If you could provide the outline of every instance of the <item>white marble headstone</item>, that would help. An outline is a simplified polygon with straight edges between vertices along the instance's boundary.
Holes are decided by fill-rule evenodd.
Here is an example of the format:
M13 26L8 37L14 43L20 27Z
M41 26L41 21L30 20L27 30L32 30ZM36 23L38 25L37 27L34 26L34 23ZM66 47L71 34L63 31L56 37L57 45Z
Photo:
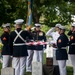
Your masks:
M51 46L50 48L49 45L47 45L47 47L46 51L47 49L46 53L46 57L47 57L50 58L48 57L53 58L53 47Z
M32 75L42 75L42 63L40 62L33 62L32 65Z
M53 49L53 65L58 65L58 63L56 59L56 51L57 50Z
M16 75L14 73L14 69L10 67L5 68L1 69L1 75Z
M54 50L54 49L51 45L50 48L48 44L47 46L46 53L46 58L53 58L53 65L58 65L57 61L56 60L56 52L55 54L56 50Z

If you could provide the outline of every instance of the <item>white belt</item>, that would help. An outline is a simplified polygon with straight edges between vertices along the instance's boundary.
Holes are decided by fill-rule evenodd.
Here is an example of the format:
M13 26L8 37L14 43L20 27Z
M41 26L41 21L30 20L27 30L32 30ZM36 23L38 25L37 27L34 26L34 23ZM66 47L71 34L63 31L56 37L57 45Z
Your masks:
M20 43L22 44L13 44L13 46L18 46L27 45L24 43Z
M62 47L61 49L66 49L66 47Z
M75 45L75 43L70 44L73 45Z

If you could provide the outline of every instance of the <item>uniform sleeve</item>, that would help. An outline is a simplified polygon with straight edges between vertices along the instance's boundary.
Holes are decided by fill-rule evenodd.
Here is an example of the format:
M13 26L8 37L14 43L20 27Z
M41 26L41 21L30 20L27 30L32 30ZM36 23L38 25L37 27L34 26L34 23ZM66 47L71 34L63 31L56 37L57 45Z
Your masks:
M45 33L43 31L44 37L43 35L44 41L45 43L47 41ZM47 46L47 45L43 45L43 46L46 50Z
M10 44L13 45L13 40L12 33L10 33Z
M72 32L71 29L68 33L69 37L72 33Z
M43 36L45 43L47 41L45 33L43 31L44 36Z
M68 40L67 36L62 36L58 38L57 42L57 46L58 48L65 47L68 45Z
M46 33L46 36L52 36L52 32L53 32L55 28L56 27L52 28Z
M7 34L2 34L1 39L2 43L5 45L7 45L8 44L9 36L5 35Z
M29 39L32 40L33 40L33 35L31 31L29 34Z
M61 48L62 40L61 38L58 38L57 43L57 47L60 48Z
M71 35L70 40L68 44L69 45L70 45L74 42L75 36L73 35Z
M67 39L67 45L68 47L69 40L67 36L66 35Z
M12 34L10 34L9 40L9 44L11 55L13 54L13 43Z
M33 38L32 33L27 31L26 33L27 35L26 39L27 41L28 42L32 40L33 40Z

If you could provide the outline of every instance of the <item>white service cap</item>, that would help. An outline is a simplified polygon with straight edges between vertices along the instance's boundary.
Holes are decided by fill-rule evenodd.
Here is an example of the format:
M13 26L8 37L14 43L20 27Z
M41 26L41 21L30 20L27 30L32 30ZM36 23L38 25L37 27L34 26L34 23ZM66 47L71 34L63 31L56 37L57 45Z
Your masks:
M37 24L36 22L35 27L40 27L42 25L38 23Z
M70 26L75 26L75 22L74 22L70 24L72 25Z
M67 29L64 27L66 26L60 26L59 28L63 30Z
M10 27L10 23L7 23L2 25L3 28L8 27Z
M59 27L62 26L62 25L58 23L58 24L55 25L55 27Z
M16 24L20 24L18 25L23 24L24 20L22 19L18 19L13 22Z

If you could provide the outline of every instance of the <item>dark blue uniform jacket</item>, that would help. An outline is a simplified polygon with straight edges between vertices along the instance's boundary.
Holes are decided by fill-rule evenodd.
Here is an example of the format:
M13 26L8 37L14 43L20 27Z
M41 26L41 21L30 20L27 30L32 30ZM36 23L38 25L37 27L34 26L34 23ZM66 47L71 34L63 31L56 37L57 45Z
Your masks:
M61 34L58 39L57 42L57 47L58 49L56 51L56 59L59 60L64 60L68 59L68 55L67 52L66 47L68 44L68 39L66 35L65 34Z

